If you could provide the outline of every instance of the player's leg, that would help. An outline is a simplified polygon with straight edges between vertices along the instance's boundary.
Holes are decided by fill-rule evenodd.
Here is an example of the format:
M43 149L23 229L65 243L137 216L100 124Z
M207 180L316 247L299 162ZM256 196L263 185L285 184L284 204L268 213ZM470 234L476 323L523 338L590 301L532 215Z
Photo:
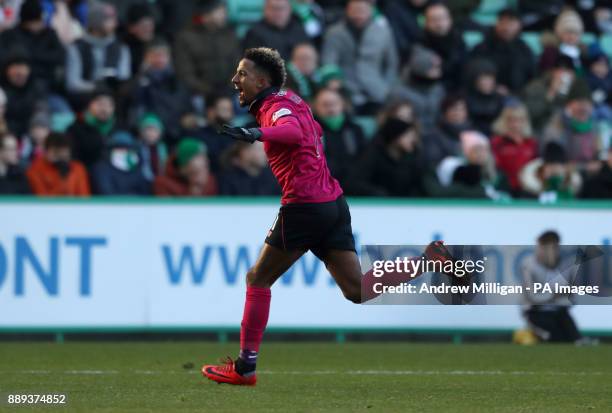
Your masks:
M271 297L271 292L270 288L278 278L288 270L304 253L305 249L284 250L265 243L256 264L248 271L246 279L247 285L246 298L240 334L240 353L238 361L238 369L241 373L254 371L260 345L268 319Z
M375 292L374 283L380 283L385 286L394 286L402 283L409 282L423 274L422 270L416 273L394 272L385 272L384 276L380 277L374 277L372 269L363 274L359 260L354 250L345 250L329 249L321 257L327 268L347 299L355 303L362 303L377 297L380 293ZM431 243L427 246L423 255L427 260L445 261L453 258L441 241L437 241ZM420 260L422 257L413 257L412 260Z
M235 361L230 358L221 366L209 365L203 366L202 373L210 379L222 383L245 385L252 385L256 384L255 369L259 349L268 320L271 297L270 288L279 277L289 269L298 258L304 253L306 249L299 249L285 250L265 243L255 264L247 273L246 281L247 285L247 291L240 332L240 354Z
M355 250L355 245L352 230L350 210L344 197L339 197L335 203L336 220L326 237L318 242L317 246L311 249L315 255L322 260L347 299L355 303L365 302L380 295L374 292L374 284L379 283L390 286L410 281L422 273L392 273L386 272L383 277L374 277L372 269L363 275L360 263ZM445 261L453 258L440 240L429 244L423 254L428 260ZM414 257L416 261L422 257Z

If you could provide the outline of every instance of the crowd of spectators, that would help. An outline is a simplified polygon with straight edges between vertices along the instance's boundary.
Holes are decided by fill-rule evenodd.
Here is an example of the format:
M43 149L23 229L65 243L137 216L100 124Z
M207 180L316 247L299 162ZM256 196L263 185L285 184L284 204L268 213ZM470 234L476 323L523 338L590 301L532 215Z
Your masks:
M487 198L491 199L538 198L543 201L574 198L612 198L612 77L610 57L597 39L612 35L612 1L502 1L494 23L486 26L471 17L481 1L446 2L431 0L264 0L261 20L234 26L225 0L157 1L48 0L0 0L0 194L33 194L43 196L133 195L177 196L278 195L280 190L269 169L262 144L237 143L218 133L221 124L253 122L244 108L240 108L230 81L245 47L272 46L286 59L287 85L308 101L324 132L323 140L329 167L348 195L362 196ZM525 38L526 31L537 36L540 53ZM477 33L480 40L470 45L465 35Z

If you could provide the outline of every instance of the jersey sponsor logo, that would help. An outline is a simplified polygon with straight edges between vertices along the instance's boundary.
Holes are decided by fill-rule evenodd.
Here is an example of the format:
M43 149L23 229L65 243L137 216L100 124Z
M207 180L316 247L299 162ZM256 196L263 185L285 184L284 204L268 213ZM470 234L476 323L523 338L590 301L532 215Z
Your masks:
M276 122L276 120L284 116L286 116L292 114L292 113L289 109L285 108L281 108L272 115L272 122Z
M279 96L285 96L287 94L287 90L283 89L284 90L280 90L279 93L278 91L276 95Z

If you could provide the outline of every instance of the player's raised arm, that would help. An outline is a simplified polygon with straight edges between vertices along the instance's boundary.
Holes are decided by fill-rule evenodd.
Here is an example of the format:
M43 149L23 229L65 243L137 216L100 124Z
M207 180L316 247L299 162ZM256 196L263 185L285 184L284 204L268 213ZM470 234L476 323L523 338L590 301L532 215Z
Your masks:
M274 126L258 128L253 128L233 127L229 125L224 125L221 132L235 139L252 143L258 140L264 142L268 141L289 144L296 144L300 142L303 136L303 132L297 119L291 116L284 116L277 120Z

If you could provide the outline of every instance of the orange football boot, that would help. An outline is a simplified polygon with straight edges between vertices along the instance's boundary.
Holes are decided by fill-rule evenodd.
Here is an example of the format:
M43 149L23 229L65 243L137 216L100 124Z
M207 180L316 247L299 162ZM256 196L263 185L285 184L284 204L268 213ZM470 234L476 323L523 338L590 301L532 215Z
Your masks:
M201 370L203 376L220 384L225 383L235 385L243 385L252 386L256 385L256 376L254 372L246 376L241 375L236 372L234 361L229 357L220 365L204 365Z

